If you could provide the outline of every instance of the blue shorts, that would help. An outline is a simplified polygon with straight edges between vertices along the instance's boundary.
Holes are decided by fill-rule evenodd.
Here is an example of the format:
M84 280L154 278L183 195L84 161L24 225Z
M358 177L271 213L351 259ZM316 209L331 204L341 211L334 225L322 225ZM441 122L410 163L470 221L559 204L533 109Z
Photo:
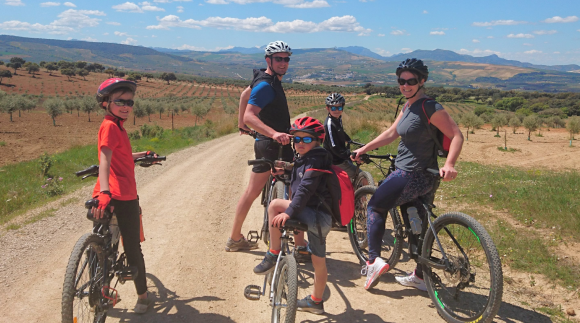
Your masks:
M331 215L319 210L319 211L309 207L305 207L301 213L292 216L292 219L297 220L308 225L308 232L307 230L310 251L313 255L324 258L326 253L326 244L322 242L325 241L327 236L330 231L332 224L332 220ZM317 219L320 226L322 236L320 238L317 223Z

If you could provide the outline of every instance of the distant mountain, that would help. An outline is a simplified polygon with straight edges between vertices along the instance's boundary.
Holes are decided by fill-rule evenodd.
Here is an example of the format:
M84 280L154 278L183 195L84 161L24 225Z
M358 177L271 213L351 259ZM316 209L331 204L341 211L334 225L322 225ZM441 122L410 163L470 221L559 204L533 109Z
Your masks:
M464 55L448 50L437 49L435 50L417 50L409 53L399 54L384 58L385 61L401 61L412 57L424 60L454 62L467 62L487 64L512 66L519 67L566 72L580 69L579 65L572 64L568 65L556 65L552 66L544 65L538 65L512 60L503 59L494 54L482 57L476 57L468 55Z
M355 54L369 57L382 60L385 60L385 57L373 52L370 50L364 47L356 46L349 46L347 47L338 47L337 49L346 51Z
M264 53L265 47L267 46L264 46L260 47L253 47L249 48L239 47L234 47L230 49L226 49L218 51L218 53L224 53L237 52L243 54L251 54Z

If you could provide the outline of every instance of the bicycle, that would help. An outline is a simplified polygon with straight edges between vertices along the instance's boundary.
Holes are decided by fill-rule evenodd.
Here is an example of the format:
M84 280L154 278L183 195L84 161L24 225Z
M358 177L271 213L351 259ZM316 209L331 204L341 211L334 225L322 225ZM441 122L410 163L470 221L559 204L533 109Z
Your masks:
M267 246L269 242L268 207L271 201L277 198L285 199L289 199L290 176L286 171L284 174L278 175L270 175L268 180L262 190L261 199L261 203L264 207L263 223L260 232L253 230L249 231L247 235L247 240L250 242L257 242L261 239ZM277 167L283 168L287 170L291 169L290 163L281 161L283 146L279 144L278 156L279 160L275 162ZM246 131L245 129L239 128L240 131L245 133L256 139L257 135L257 131Z
M281 251L277 259L274 271L266 275L264 279L263 287L255 285L249 285L245 287L244 296L250 300L259 300L261 296L265 295L267 284L270 284L270 291L269 298L272 309L272 314L271 321L274 323L291 323L295 322L295 318L297 306L298 283L297 264L295 256L296 250L291 233L295 234L299 231L307 231L309 226L296 220L289 219L280 229L282 233L281 238ZM269 165L273 171L277 164L267 159L249 160L248 165Z
M401 256L403 241L407 239L409 256L423 266L423 277L430 297L440 316L448 322L492 322L500 307L503 291L503 276L501 262L494 243L484 227L473 218L460 212L449 212L437 217L432 211L436 206L432 203L435 190L401 206L402 221L395 207L390 211L386 221L389 225L383 238L383 248L388 256L384 259L393 269ZM366 217L367 202L376 190L376 187L366 186L359 189L355 194L356 212L364 212ZM407 207L421 205L427 213L426 218L421 219L420 227L410 225ZM360 160L367 163L373 159L389 160L391 164L387 170L378 165L387 176L394 168L394 155L379 156L363 155ZM368 258L368 252L361 249L359 244L352 244L360 260ZM427 169L430 174L436 178L436 189L440 180L439 170Z
M137 268L128 265L125 253L119 254L118 248L120 239L120 231L117 225L116 215L106 210L104 218L98 219L93 217L91 209L98 205L98 200L90 199L84 205L88 209L87 218L93 222L93 229L91 233L84 234L75 245L69 259L63 285L61 311L63 323L82 323L87 322L104 323L106 319L108 310L115 306L120 300L115 288L118 283L124 284L126 281L133 280L137 273ZM135 163L143 167L148 167L155 164L161 165L157 162L166 160L165 156L151 157L135 158ZM89 177L98 177L99 171L99 165L93 165L86 169L78 172L75 176L85 179ZM112 288L111 283L116 277L117 280Z
M358 188L368 185L374 185L374 179L370 173L366 171L360 170L360 165L357 164L357 169L356 171L357 175L353 182L353 188L355 192ZM350 150L350 145L352 144L359 147L359 148L365 146L365 144L354 141L353 142L352 140L347 142L347 149Z

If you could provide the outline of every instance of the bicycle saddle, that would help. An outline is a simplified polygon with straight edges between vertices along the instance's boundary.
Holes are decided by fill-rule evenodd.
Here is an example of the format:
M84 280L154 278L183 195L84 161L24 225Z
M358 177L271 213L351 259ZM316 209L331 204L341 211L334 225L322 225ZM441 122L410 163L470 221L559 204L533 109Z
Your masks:
M283 229L294 231L308 231L308 225L299 221L290 219L288 219L283 227Z

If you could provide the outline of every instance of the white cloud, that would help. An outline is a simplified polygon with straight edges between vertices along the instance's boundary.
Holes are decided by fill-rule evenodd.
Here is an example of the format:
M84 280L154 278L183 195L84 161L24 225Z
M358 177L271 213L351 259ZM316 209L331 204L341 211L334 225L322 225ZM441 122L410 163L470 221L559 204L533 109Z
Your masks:
M569 23L578 21L580 19L576 16L569 16L565 18L563 18L559 16L555 16L547 19L541 22L548 23Z
M165 9L155 6L150 3L146 1L139 4L143 7L140 8L145 11L165 11Z
M106 22L106 24L110 25L119 26L122 24L118 22L108 21L110 22Z
M116 31L115 30L114 35L121 37L125 37L129 35L125 32L122 32Z
M41 7L45 7L60 6L60 3L58 2L45 2L40 4Z
M74 3L68 2L63 3L64 6L75 8L77 7Z
M390 34L397 36L406 35L406 31L404 30L392 30Z
M464 54L474 56L488 56L493 54L498 55L502 54L501 53L497 51L487 50L489 49L484 50L476 49L472 51L470 51L466 49L461 49L457 52L460 54Z
M535 38L535 36L531 34L523 34L525 33L513 34L514 33L507 35L507 38Z
M430 35L445 35L445 32L443 31L432 31L431 30Z
M428 11L427 10L423 10L422 14L423 13L424 14L428 14Z
M528 23L524 21L506 20L493 20L495 21L487 22L476 22L472 23L473 26L482 27L486 27L502 25L513 25L524 24Z
M389 56L390 54L390 52L386 50L379 48L377 48L373 51L376 53L382 56Z
M371 34L372 29L366 29L359 24L354 16L333 17L322 22L318 23L300 20L288 21L282 21L275 23L270 19L264 16L256 18L252 17L243 19L227 17L210 17L204 20L196 20L192 19L182 20L177 16L173 15L168 15L158 20L159 24L145 27L148 29L158 30L160 29L167 30L173 27L177 27L197 29L204 27L223 29L229 29L256 32L289 33L308 33L329 31L340 32L357 32L362 36Z
M477 39L473 39L472 42L475 43L479 43L481 42Z
M209 4L220 5L224 5L234 3L243 5L253 3L258 3L271 2L275 4L279 4L286 7L303 9L308 8L314 8L331 7L326 0L314 0L310 1L302 0L206 0L205 2Z
M32 32L44 32L52 34L67 34L73 32L78 32L81 28L88 27L94 27L98 25L101 20L90 16L105 16L104 12L96 10L81 10L69 9L58 15L58 19L49 24L45 25L38 23L30 24L32 23L17 21L18 20L6 21L0 24L0 29L25 31Z
M543 51L535 50L529 50L531 51L526 51L523 53L528 54L541 54L542 52Z
M183 50L202 51L208 51L212 52L217 51L230 49L234 47L235 46L218 47L217 47L213 49L208 49L204 47L200 47L191 45L184 44L184 45L177 47L174 49Z
M555 52L552 53L554 54L560 54L560 52L559 51L555 51Z
M98 40L90 37L87 37L80 40L82 40L91 42L95 42Z
M137 42L138 41L130 37L129 36L126 40L121 42L121 44L130 45L135 45Z
M414 51L410 48L403 48L400 50L404 53L408 53Z
M541 35L551 35L557 33L557 31L555 30L536 30L538 31L533 31L534 34Z
M125 2L125 3L118 5L113 6L112 8L118 11L123 12L127 12L142 13L143 11L137 4L130 2Z
M492 39L495 37L493 36L487 36L488 39Z
M534 46L530 43L523 43L524 46Z
M376 36L380 37L384 37L386 35L384 34L379 34Z
M108 32L104 32L106 33L104 33L102 34L106 36L110 34Z
M25 6L25 4L20 0L5 0L5 4L7 5L14 6Z
M177 12L180 13L184 12L184 7L182 6L177 6Z
M180 2L190 2L193 0L153 0L153 2L158 3L163 3Z

